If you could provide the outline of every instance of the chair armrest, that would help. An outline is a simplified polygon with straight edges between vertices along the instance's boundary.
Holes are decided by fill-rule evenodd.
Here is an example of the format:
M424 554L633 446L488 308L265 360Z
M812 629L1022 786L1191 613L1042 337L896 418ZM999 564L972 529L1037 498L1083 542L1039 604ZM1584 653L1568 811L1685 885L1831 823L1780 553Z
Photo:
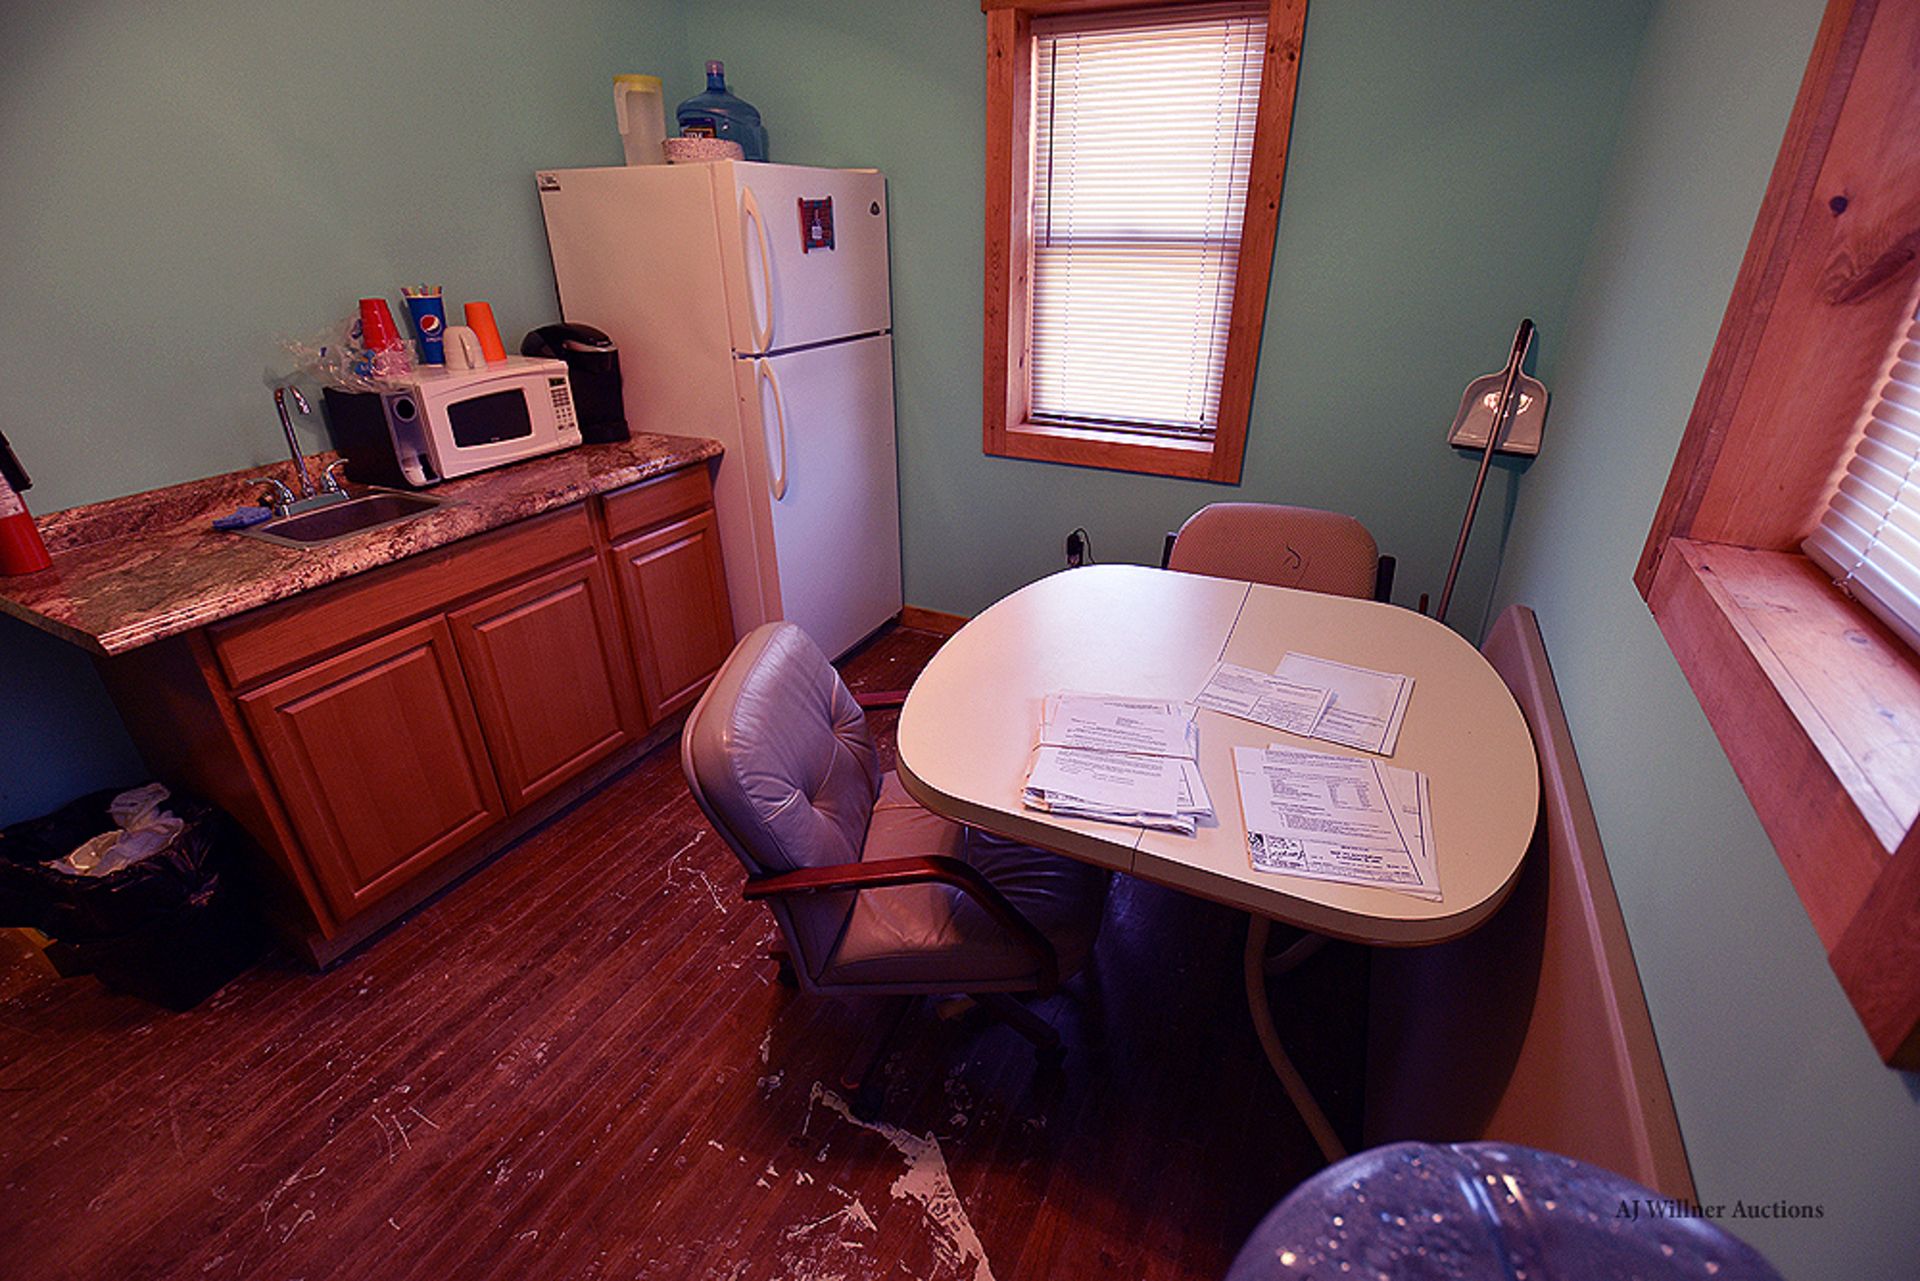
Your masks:
M977 869L960 859L945 855L926 855L798 869L766 877L749 878L742 894L749 901L784 895L869 889L924 883L944 883L955 887L979 903L983 910L1033 956L1040 973L1039 991L1050 992L1058 985L1058 959L1051 942Z

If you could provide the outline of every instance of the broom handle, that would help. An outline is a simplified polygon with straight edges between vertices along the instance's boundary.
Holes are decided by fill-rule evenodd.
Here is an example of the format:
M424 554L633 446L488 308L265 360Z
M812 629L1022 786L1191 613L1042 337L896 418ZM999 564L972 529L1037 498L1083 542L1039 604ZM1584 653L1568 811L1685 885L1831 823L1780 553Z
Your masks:
M1491 420L1487 439L1435 615L1437 621L1444 623L1485 482L1502 428L1512 409L1523 362L1534 333L1534 322L1529 318L1522 321L1515 335L1500 395Z

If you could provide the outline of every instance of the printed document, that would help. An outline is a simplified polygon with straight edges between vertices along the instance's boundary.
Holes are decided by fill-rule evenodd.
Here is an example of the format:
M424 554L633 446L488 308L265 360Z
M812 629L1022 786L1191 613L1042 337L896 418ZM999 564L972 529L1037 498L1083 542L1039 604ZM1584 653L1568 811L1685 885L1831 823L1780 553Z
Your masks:
M1386 782L1389 797L1400 820L1400 827L1422 876L1422 885L1431 887L1431 892L1420 891L1418 896L1438 900L1441 896L1430 822L1431 804L1426 773L1381 764L1379 769Z
M1192 757L1198 734L1190 718L1170 703L1121 700L1094 695L1062 694L1047 699L1039 743L1044 746L1139 754L1160 757Z
M1027 799L1039 799L1046 810L1153 826L1192 827L1191 819L1181 823L1180 807L1187 786L1181 760L1169 757L1044 746L1035 749L1026 784Z
M1392 756L1411 695L1414 680L1407 676L1376 671L1290 651L1276 669L1276 675L1304 685L1316 686L1327 690L1332 697L1310 734L1315 737L1381 755Z
M1236 774L1251 864L1257 871L1393 889L1429 899L1439 899L1424 776L1411 771L1396 771L1370 760L1273 745L1267 748L1235 748Z
M1197 705L1299 735L1310 735L1327 711L1332 697L1329 689L1280 675L1271 675L1223 661L1217 664L1194 701Z
M1022 794L1025 806L1047 812L1193 835L1200 820L1213 820L1213 807L1197 765L1198 733L1185 706L1168 701L1058 692L1043 700L1041 723Z

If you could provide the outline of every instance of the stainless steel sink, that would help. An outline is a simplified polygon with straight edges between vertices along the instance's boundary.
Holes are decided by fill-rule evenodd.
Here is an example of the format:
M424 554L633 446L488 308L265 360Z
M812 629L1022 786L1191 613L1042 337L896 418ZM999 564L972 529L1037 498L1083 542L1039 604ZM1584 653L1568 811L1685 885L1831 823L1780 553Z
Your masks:
M419 516L441 505L445 500L414 493L385 490L372 490L355 497L303 512L273 519L240 531L248 536L285 546L308 547L326 543Z

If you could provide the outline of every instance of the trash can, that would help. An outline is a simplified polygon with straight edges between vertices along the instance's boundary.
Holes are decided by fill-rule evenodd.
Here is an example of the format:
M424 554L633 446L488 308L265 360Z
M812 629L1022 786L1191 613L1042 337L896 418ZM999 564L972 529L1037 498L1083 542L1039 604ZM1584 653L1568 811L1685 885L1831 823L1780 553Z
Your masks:
M0 925L33 927L55 940L45 954L62 976L94 975L108 988L179 1011L193 1007L256 961L267 947L267 932L234 877L237 857L251 842L222 810L190 794L152 785L125 791L110 789L84 796L48 815L0 829Z

